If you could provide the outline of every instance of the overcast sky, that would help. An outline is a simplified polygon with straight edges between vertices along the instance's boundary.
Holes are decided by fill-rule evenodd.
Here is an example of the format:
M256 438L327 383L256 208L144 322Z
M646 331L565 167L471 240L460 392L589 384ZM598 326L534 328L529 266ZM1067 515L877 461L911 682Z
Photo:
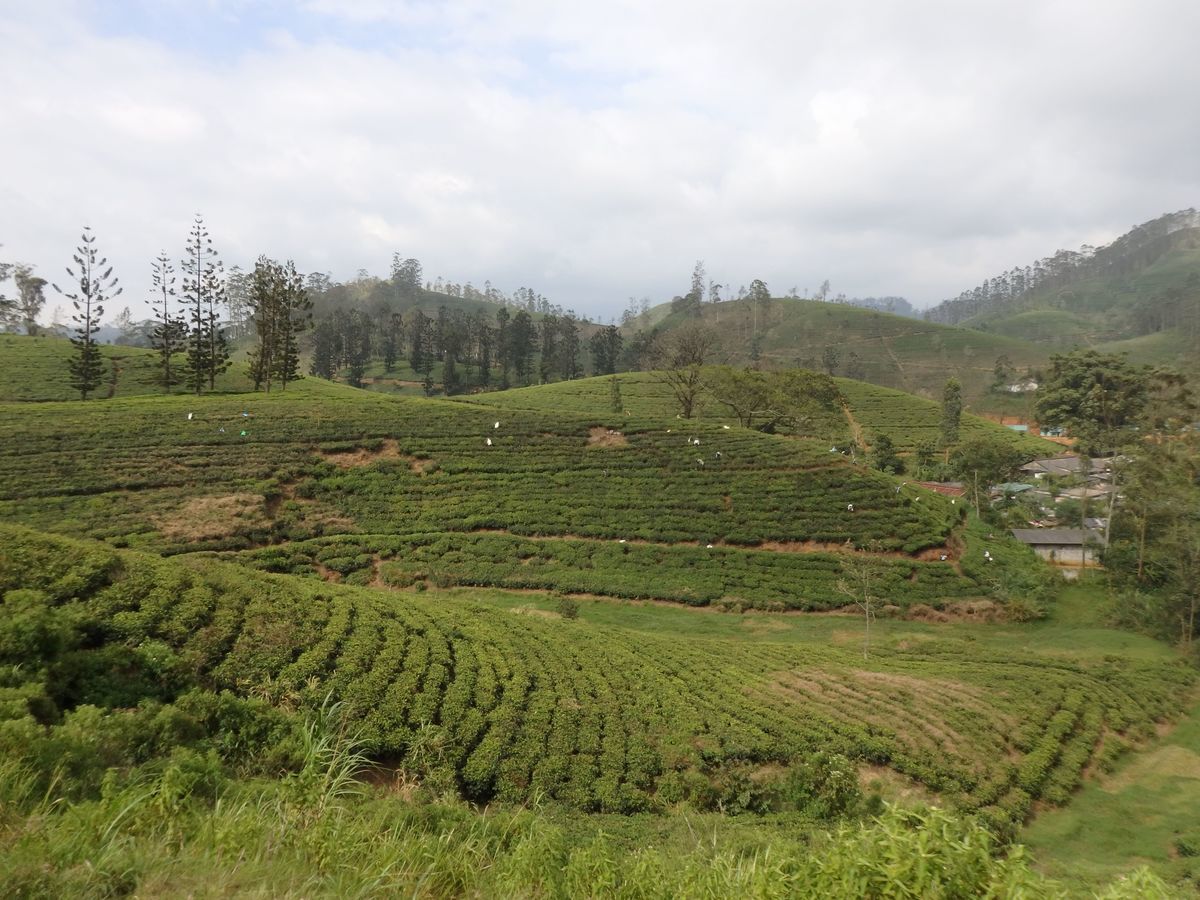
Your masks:
M679 0L463 0L439 3L368 0L75 2L66 0L0 0L0 260L33 262L41 275L58 281L83 223L93 226L136 311L148 293L150 261L161 249L179 257L194 212L203 212L225 263L247 265L261 252L349 280L359 268L386 275L393 251L423 260L426 276L538 290L558 303L606 319L641 295L658 302L687 290L693 262L703 258L712 278L735 288L759 276L776 292L815 290L823 279L850 296L894 294L926 307L1006 268L1080 243L1104 243L1145 219L1200 203L1200 4L1192 0L988 0L842 0L836 3Z

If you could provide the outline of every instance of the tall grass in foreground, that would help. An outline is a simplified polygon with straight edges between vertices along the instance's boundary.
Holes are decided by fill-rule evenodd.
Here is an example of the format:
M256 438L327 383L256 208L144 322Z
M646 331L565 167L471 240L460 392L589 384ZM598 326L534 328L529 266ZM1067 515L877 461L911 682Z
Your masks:
M304 768L279 781L223 781L213 758L181 750L153 777L133 777L118 787L114 777L99 800L68 805L34 789L38 780L18 766L0 764L0 883L10 897L215 896L306 897L596 897L629 898L732 897L784 898L797 897L1067 897L1065 890L1034 872L1020 847L1002 851L988 832L971 821L936 809L916 811L890 807L877 819L807 836L775 831L737 849L707 835L682 854L653 846L630 850L599 831L573 839L546 815L523 810L477 812L460 803L416 802L353 780L363 761L352 738L339 726L329 730L327 707L314 722ZM1109 899L1176 896L1149 872L1140 871L1098 895Z

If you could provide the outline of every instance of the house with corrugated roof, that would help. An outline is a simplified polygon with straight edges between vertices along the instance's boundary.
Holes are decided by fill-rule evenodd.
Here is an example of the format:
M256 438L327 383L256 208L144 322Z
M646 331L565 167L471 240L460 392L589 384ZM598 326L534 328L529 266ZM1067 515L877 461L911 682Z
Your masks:
M1029 529L1012 529L1011 533L1015 539L1030 546L1040 556L1058 566L1077 570L1085 567L1099 565L1098 549L1102 543L1102 537L1099 532L1089 529L1065 528L1033 528Z

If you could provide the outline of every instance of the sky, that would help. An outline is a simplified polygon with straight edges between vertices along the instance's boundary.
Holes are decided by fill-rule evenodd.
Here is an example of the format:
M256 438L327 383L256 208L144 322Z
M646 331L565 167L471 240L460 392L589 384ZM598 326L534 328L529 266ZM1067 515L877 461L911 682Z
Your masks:
M710 278L733 289L761 277L776 295L812 292L824 281L849 296L900 295L925 308L1009 267L1086 243L1102 245L1142 221L1200 203L1199 5L1192 0L845 0L835 3L800 0L562 2L558 0L129 0L0 0L0 260L32 263L39 274L59 283L83 225L90 225L120 278L135 317L148 311L151 261L162 251L179 258L194 214L202 213L225 264L247 267L262 253L349 281L361 269L386 277L393 253L422 260L426 276L501 288L531 287L566 308L607 321L637 297L660 302L687 291L695 260L703 260Z

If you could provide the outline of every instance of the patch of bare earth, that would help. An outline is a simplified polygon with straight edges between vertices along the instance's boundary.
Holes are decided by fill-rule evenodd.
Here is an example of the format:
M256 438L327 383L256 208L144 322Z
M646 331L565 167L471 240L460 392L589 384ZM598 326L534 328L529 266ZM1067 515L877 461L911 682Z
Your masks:
M424 474L436 467L436 460L417 457L401 453L397 441L393 439L385 439L377 450L360 448L350 451L324 452L318 451L323 459L341 468L354 468L368 465L381 460L397 460L407 462L411 471L417 474Z
M192 498L175 514L161 516L156 521L159 531L169 539L179 541L195 541L221 538L260 528L268 524L268 518L265 499L261 494L239 493L224 496Z
M359 448L352 451L326 452L321 452L321 456L327 461L341 468L352 468L367 465L381 459L397 459L402 457L397 441L390 439L385 439L377 450L369 450L365 448Z
M919 803L927 806L937 804L936 797L929 790L919 783L896 771L885 766L870 764L860 764L857 772L860 785L864 792L876 792L884 799L890 802L900 802L906 804Z
M620 448L629 446L629 441L622 432L602 427L593 427L589 431L587 442L588 446L603 448Z

